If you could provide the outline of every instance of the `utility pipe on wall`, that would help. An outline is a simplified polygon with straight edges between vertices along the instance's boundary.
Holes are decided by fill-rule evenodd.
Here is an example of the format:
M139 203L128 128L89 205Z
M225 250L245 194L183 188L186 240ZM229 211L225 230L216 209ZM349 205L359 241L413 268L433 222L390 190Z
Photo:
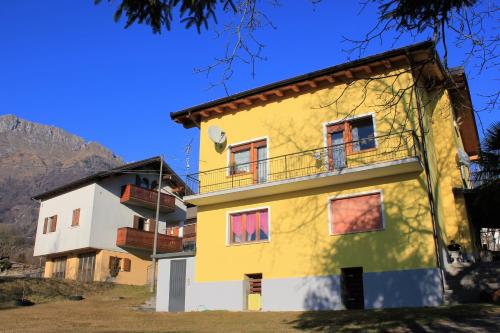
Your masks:
M155 221L156 219L154 234L153 248L152 261L152 279L150 291L154 293L156 286L156 261L157 243L159 223L159 215L160 203L162 183L163 163L163 154L160 157L160 169L158 185L158 192L157 199L156 214Z

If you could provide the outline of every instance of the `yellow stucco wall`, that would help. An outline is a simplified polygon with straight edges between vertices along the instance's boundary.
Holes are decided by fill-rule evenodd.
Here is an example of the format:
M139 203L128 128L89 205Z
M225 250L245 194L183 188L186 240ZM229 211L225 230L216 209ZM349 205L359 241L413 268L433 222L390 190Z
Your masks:
M280 278L339 274L341 267L363 266L365 272L435 267L435 253L424 172L295 192L208 206L198 207L196 280L200 282L232 280L240 280L248 273L262 273L265 278ZM407 106L410 99L408 95L397 107L387 110L372 108L377 102L377 92L384 88L384 82L374 84L365 102L357 105L364 98L363 82L344 91L343 85L290 97L235 113L202 121L200 131L200 170L209 170L228 166L228 149L216 149L208 134L208 126L217 125L227 133L228 145L266 137L269 149L269 158L325 146L324 124L355 116L374 114L376 136L407 130L417 130L415 111ZM465 246L470 247L470 235L463 197L453 195L452 187L461 186L461 175L455 159L457 147L461 147L461 141L453 126L453 118L447 93L437 96L425 96L430 102L425 104L427 146L441 241L446 244L453 239ZM327 201L337 196L367 192L381 189L383 196L385 230L334 236L329 234ZM261 207L270 207L270 241L257 244L227 245L227 212ZM126 253L101 250L96 257L95 281L109 280L108 262L110 256L131 259L131 272L120 271L114 282L126 284L145 284L151 261ZM68 256L66 278L75 278L79 259L74 255ZM405 74L398 79L403 87L413 79ZM52 262L47 260L45 276L51 276ZM345 95L338 103L330 104L340 94Z
M247 141L257 138L268 138L269 158L311 149L324 147L325 143L324 127L326 123L361 115L376 114L376 136L387 134L391 131L396 132L415 129L414 110L404 106L409 102L409 98L404 98L402 103L390 111L374 108L373 105L381 102L376 99L377 94L373 92L387 87L379 81L369 85L370 92L365 100L362 88L364 82L359 82L345 90L346 85L337 85L332 88L324 89L287 98L259 106L252 107L235 113L211 118L202 122L200 130L200 172L228 166L228 158L227 149L215 149L214 144L208 137L208 128L213 125L220 126L226 133L228 145ZM402 74L398 82L403 87L410 85L411 77L407 74ZM329 104L341 95L343 96L337 104ZM366 101L358 106L361 100Z
M106 281L120 284L141 285L147 284L149 275L149 280L151 277L151 260L149 260L143 256L137 256L130 253L118 252L105 250L101 250L96 253L94 276L94 281ZM111 255L122 259L127 258L131 260L131 268L129 272L125 271L121 269L116 278L111 278L109 271L109 259ZM78 253L72 253L63 255L66 257L66 279L76 279L78 271L78 264L79 262ZM48 278L52 277L53 263L51 258L47 258L45 265L44 277Z
M202 281L241 280L247 273L262 273L266 278L293 277L338 274L341 267L362 266L365 272L435 267L435 250L425 174L422 172L355 183L206 206L198 207L197 262L196 279ZM373 107L384 103L379 99L380 91L390 85L387 80L379 80L366 87L361 80L346 90L343 84L309 93L300 94L230 114L203 120L200 126L200 170L204 171L227 167L229 163L227 147L217 149L207 135L209 126L215 125L225 130L228 145L264 138L268 140L269 158L325 146L325 124L360 115L374 114L376 136L412 130L419 134L415 97L408 92L397 105L388 109ZM470 236L468 232L466 215L453 196L452 187L461 185L460 173L455 161L456 149L462 143L453 128L453 120L448 95L444 94L431 103L425 104L426 128L433 188L436 199L440 236L444 243L453 239L467 246ZM336 236L329 235L327 201L331 197L382 189L386 229L382 231ZM257 207L270 207L271 240L265 243L227 246L227 212ZM403 73L396 82L393 88L404 88L413 84L411 76ZM340 94L344 96L336 103L332 103Z
M122 259L121 263L123 263L123 259L127 258L131 260L131 269L129 273L121 269L116 278L112 279L113 282L121 284L144 285L147 283L147 273L151 274L151 260L144 259L129 253L117 252L105 250L100 250L96 258L96 268L95 281L110 281L109 268L109 257L114 256Z
M453 187L459 188L464 187L460 169L457 163L457 155L458 149L463 147L459 134L454 127L452 106L449 101L448 92L439 94L424 95L424 105L426 117L426 133L432 184L435 198L439 225L439 234L441 242L446 246L452 239L464 246L466 250L471 251L471 237L468 219L465 209L465 203L462 196L453 194ZM464 168L466 178L468 174L468 169Z
M317 276L339 274L341 267L363 266L365 272L435 267L435 259L432 235L432 226L425 193L421 188L419 178L412 174L338 186L327 187L266 197L198 208L198 231L196 265L196 281L242 280L245 274L254 273L262 273L265 278L301 277L313 275ZM329 235L328 212L328 199L336 196L370 191L382 190L385 229L381 231L336 235ZM270 210L270 241L256 244L227 245L227 212L268 206Z

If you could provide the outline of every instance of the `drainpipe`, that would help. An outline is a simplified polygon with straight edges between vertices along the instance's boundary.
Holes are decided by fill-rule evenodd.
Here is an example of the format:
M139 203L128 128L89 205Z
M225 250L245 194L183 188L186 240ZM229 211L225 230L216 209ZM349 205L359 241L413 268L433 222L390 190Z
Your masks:
M152 263L152 280L150 290L152 292L154 292L156 287L156 261L157 247L157 243L159 223L159 214L160 202L162 182L163 164L163 154L160 157L160 171L158 185L158 192L157 199L156 214L155 221L156 219L154 234L153 248Z
M436 212L435 202L430 174L430 170L426 142L424 124L419 91L418 82L414 81L415 89L415 93L418 117L418 123L420 128L420 132L422 144L422 150L424 169L426 177L428 199L430 207L431 217L433 228L433 236L435 248L436 262L437 267L440 273L440 278L443 300L445 295L445 288L443 271L441 263L441 258L438 234L437 232L438 228L438 220ZM413 63L411 59L411 56L407 50L406 55L411 67L413 68Z

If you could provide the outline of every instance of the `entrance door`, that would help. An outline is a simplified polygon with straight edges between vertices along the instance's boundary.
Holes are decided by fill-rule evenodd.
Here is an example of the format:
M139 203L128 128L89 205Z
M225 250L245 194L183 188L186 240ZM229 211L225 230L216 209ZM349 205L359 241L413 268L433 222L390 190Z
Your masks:
M96 254L94 253L84 253L86 254L81 254L77 257L79 257L79 263L78 267L77 280L83 282L91 282L94 280L95 262Z
M342 298L344 305L347 309L364 309L364 301L363 278L363 271L362 267L355 267L351 268L341 268L341 274Z
M185 311L185 293L186 271L186 259L182 260L171 260L170 275L169 298L169 312L181 312Z

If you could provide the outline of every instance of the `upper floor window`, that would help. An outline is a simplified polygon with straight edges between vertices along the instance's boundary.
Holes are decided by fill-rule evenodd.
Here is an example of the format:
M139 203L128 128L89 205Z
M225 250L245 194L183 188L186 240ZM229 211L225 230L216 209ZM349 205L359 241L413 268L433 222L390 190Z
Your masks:
M264 182L267 174L266 164L265 160L267 159L267 144L266 140L261 140L230 147L230 175L245 174L252 174L255 182Z
M230 234L230 243L233 244L247 243L251 242L264 241L269 239L269 219L268 208L259 210L237 213L230 214Z
M48 217L44 219L43 231L43 235L44 234L52 232L55 232L57 227L57 215L53 215L55 216Z
M71 226L79 226L80 214L80 208L73 210L72 218L72 222Z
M332 234L344 234L348 233L372 231L383 229L383 219L381 193L379 192L374 193L359 195L331 200L330 204L331 214L330 228Z
M142 188L149 189L149 180L146 178L142 178L138 175L136 175L135 180L135 185Z
M346 156L354 153L368 150L376 147L374 135L375 131L372 116L353 119L340 123L332 124L327 126L327 137L329 152L330 168L340 168L345 167L346 161Z

